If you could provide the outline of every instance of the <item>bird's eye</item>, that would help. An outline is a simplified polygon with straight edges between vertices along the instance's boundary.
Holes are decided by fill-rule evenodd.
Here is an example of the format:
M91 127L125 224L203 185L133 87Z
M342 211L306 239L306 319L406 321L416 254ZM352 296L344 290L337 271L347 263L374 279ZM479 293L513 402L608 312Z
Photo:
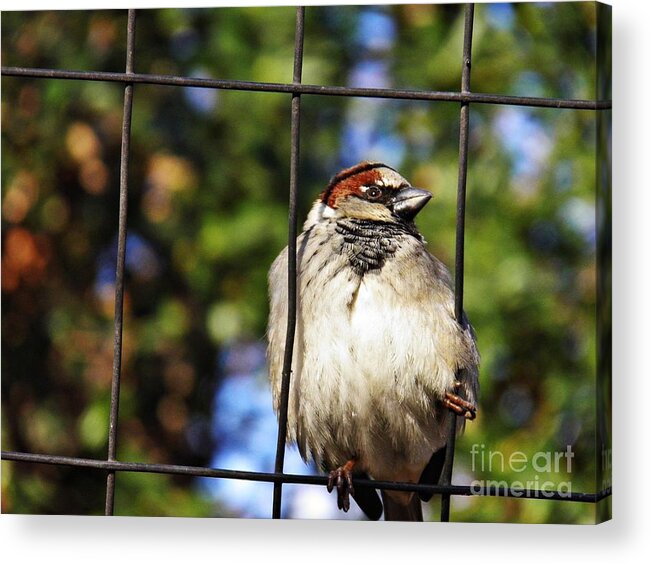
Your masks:
M375 186L371 186L366 190L365 194L368 200L378 200L382 195L382 191L379 187Z

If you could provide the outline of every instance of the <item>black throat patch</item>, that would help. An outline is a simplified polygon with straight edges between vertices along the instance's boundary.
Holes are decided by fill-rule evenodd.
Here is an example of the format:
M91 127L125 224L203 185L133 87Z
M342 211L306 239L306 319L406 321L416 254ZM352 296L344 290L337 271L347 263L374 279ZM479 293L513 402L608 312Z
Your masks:
M392 257L407 237L413 237L421 241L423 240L413 223L404 223L382 222L359 219L338 219L335 231L343 236L341 251L347 255L351 266L358 275L362 276L370 270L381 269L387 260Z

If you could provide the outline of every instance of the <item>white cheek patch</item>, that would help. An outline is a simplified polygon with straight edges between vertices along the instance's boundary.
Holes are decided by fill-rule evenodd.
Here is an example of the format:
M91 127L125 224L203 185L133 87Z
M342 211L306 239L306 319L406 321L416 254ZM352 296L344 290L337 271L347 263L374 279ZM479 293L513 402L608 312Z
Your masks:
M313 205L304 224L304 230L309 229L310 227L324 219L329 219L336 216L337 211L319 200L316 200Z
M325 219L329 219L335 217L336 213L336 210L325 204L323 204L323 207L321 211L321 217Z

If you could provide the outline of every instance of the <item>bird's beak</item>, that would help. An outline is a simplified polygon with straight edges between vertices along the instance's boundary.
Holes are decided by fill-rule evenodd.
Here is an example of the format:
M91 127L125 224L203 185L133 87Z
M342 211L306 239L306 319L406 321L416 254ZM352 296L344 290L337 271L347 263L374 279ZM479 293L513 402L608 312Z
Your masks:
M429 191L412 187L407 187L398 191L392 199L390 203L392 211L401 218L408 220L412 220L427 203L431 199L432 195Z

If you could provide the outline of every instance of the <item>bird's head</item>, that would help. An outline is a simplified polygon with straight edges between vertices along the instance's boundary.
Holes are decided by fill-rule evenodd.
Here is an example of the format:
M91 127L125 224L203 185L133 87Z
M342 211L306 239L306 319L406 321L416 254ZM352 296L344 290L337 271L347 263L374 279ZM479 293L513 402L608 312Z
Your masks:
M433 195L428 191L412 187L408 181L392 168L382 163L374 162L362 162L335 175L321 195L319 202L322 217L344 217L386 222L412 221Z

